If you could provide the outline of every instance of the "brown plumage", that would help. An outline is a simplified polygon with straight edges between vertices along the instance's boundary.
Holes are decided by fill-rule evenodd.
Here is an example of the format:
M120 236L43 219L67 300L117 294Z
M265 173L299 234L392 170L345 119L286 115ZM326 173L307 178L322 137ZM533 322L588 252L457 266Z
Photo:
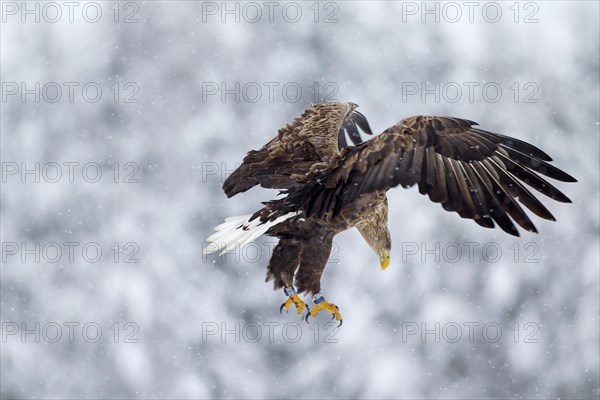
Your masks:
M569 198L544 179L542 175L562 182L577 182L573 177L550 164L551 158L537 147L517 139L479 129L474 121L449 117L417 116L404 119L370 140L362 142L358 129L371 135L369 124L353 103L314 104L290 124L279 130L278 135L259 150L249 152L240 167L225 181L223 188L228 198L257 185L282 191L284 198L265 203L264 207L234 229L253 231L263 224L264 233L281 239L272 256L268 269L267 280L274 280L276 288L290 287L295 280L300 292L319 293L320 278L330 253L332 240L337 233L355 226L378 256L383 266L389 258L391 240L387 224L387 200L384 192L396 186L409 187L418 184L419 191L448 211L456 211L462 218L471 219L483 227L492 228L496 225L511 235L520 235L513 221L527 231L538 232L521 205L546 220L554 220L552 214L531 192L527 186L559 202L570 202ZM346 135L352 140L355 146L347 146ZM218 251L228 245L215 242Z

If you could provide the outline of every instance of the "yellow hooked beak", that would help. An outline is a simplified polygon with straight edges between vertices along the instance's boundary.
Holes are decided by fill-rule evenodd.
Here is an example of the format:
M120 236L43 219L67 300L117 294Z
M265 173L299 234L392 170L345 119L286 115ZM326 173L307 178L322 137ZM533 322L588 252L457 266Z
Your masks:
M384 270L389 266L390 262L390 256L389 251L387 251L383 250L380 256L380 264L381 270Z

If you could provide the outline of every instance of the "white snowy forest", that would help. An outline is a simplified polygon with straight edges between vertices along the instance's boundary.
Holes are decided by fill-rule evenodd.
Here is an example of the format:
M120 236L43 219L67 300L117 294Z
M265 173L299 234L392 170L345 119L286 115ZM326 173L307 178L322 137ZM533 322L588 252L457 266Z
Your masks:
M2 328L0 397L4 398L185 399L374 398L479 398L494 399L599 398L599 379L599 4L593 1L475 2L212 2L168 1L24 2L2 1L1 54L2 261L0 295ZM345 322L338 330L324 314L307 323L294 313L278 313L285 296L263 280L275 240L267 237L226 256L202 255L205 240L225 217L252 213L278 192L257 188L227 200L220 187L248 150L259 148L311 103L337 100L357 103L376 134L411 114L448 115L477 121L482 128L532 142L554 158L553 164L577 178L579 183L555 183L574 203L566 204L539 197L558 220L552 223L529 213L539 231L515 237L465 221L412 189L397 188L388 193L393 247L390 268L381 272L376 256L355 229L338 235L321 283L324 295L339 306Z

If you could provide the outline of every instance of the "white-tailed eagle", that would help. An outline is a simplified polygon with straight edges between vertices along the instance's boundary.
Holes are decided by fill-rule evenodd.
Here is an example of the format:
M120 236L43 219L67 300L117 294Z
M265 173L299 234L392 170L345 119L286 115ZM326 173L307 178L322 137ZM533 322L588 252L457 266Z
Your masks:
M354 103L313 104L290 124L279 130L278 135L260 149L250 151L243 160L243 164L228 177L223 186L226 196L231 197L257 185L280 190L286 197L264 203L264 207L251 215L228 218L209 239L205 252L228 252L265 234L280 239L269 262L266 281L273 280L275 289L283 288L287 298L281 309L287 310L294 304L299 315L307 308L307 318L325 310L341 323L342 319L338 306L325 300L321 293L320 280L330 254L334 235L355 226L379 258L381 268L385 269L390 263L391 236L387 226L388 210L386 191L399 185L406 188L417 184L420 192L444 208L487 228L499 227L510 235L520 235L514 223L531 232L538 232L522 206L544 219L555 220L551 213L531 192L531 188L557 201L568 203L570 199L546 180L541 175L563 182L576 182L575 178L550 164L551 158L542 150L521 140L479 129L476 122L452 117L418 116L406 118L367 141L362 142L359 130L372 135L367 119L357 111ZM305 292L312 295L315 306L310 310L297 294ZM346 135L352 140L355 146L347 146Z

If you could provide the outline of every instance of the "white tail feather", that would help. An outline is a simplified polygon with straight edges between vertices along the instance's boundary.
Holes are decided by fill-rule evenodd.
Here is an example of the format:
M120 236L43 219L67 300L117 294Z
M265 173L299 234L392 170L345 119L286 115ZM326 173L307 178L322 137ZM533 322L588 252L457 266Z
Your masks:
M207 239L208 243L204 250L204 254L218 253L222 254L234 251L237 247L241 247L253 241L265 233L272 227L298 214L296 211L282 216L272 221L263 223L257 218L252 221L248 221L253 214L239 216L229 217L221 224L215 227L216 232Z

